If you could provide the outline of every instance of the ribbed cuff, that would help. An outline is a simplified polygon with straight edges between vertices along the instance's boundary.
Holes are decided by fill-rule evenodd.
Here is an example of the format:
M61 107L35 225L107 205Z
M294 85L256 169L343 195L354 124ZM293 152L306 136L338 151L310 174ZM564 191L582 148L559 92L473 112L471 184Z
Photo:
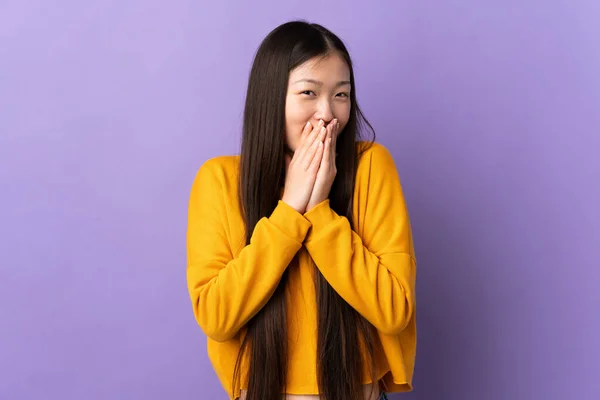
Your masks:
M286 203L281 200L279 200L277 205L268 220L272 223L284 233L290 237L295 239L299 244L303 242L312 224L300 213Z
M311 223L312 227L310 230L306 239L309 240L326 226L335 221L341 218L330 206L330 200L326 199L320 203L304 214L304 217Z

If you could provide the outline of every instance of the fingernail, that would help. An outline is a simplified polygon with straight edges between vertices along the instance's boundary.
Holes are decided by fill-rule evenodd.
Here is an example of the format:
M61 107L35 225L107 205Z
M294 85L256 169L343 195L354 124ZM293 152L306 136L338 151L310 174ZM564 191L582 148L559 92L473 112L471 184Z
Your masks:
M319 126L323 126L324 124L324 122L321 118L319 121Z
M305 128L306 128L310 127L311 123L310 125L310 121L308 121L305 126Z

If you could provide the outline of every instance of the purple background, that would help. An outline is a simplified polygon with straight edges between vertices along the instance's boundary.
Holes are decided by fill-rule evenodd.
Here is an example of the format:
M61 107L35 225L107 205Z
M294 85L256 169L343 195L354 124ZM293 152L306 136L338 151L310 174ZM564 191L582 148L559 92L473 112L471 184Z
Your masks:
M185 281L185 231L189 189L197 168L210 156L237 153L246 83L254 51L271 28L292 18L306 18L329 27L346 41L355 61L359 100L383 143L395 156L412 218L418 261L418 353L414 392L391 398L429 400L598 399L600 394L600 249L600 1L566 1L398 1L376 4L364 1L206 2L187 0L155 1L4 1L0 1L0 399L217 399L226 398L206 356L205 338L193 318Z

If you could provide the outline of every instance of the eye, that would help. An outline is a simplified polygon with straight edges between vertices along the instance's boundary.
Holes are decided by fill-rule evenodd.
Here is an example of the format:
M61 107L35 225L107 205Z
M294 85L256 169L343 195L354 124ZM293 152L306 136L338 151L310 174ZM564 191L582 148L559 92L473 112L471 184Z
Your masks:
M316 94L312 91L308 90L301 92L301 94L306 94L310 95L311 94Z
M345 97L347 97L345 98L349 97L348 93L342 92L343 93L338 93L338 96Z

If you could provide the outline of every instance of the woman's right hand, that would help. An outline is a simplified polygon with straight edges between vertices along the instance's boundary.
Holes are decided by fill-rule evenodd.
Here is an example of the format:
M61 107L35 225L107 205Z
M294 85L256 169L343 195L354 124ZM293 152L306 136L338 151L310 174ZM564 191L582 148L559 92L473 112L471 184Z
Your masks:
M292 158L286 154L286 173L285 186L282 201L290 206L300 213L304 213L312 192L323 154L324 146L323 142L326 136L326 129L324 126L324 121L320 120L318 125L314 129L309 121L305 126L301 136L301 143L298 149L296 149Z

